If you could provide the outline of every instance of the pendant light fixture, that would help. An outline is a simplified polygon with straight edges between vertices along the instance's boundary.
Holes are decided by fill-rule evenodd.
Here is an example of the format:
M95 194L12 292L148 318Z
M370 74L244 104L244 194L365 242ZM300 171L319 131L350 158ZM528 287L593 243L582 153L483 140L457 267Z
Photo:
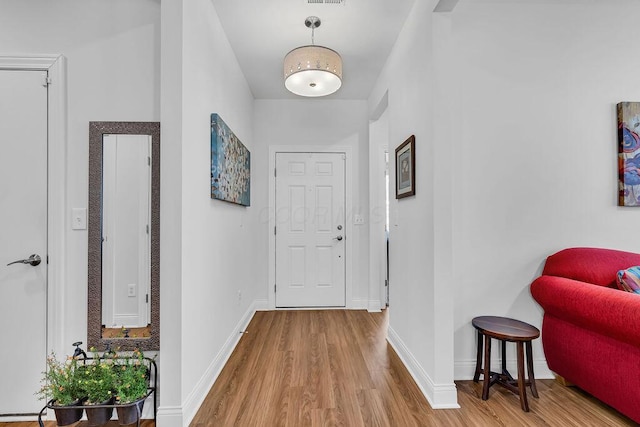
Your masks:
M311 16L305 19L305 25L312 30L311 45L298 47L287 54L284 59L284 71L285 87L294 94L307 97L317 97L329 95L337 91L342 86L342 60L339 54L335 51L326 47L314 45L314 30L320 26L321 22L318 17Z

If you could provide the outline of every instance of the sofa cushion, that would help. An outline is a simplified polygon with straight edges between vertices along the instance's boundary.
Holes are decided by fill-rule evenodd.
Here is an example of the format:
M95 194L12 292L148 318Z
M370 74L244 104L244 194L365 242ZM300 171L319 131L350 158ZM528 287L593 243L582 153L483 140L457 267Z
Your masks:
M640 266L635 266L627 269L618 271L617 276L617 282L618 288L624 291L637 293L640 294Z
M568 278L602 286L616 286L616 275L617 271L640 265L640 254L609 249L580 247L562 250L548 257L544 266L543 275L548 275Z

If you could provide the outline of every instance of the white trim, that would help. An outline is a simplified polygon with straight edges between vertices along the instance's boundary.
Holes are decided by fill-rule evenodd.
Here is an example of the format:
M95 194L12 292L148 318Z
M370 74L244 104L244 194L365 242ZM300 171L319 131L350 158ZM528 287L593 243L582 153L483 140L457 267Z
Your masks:
M254 302L255 310L258 311L269 311L269 308L268 303L269 305L268 299L256 299Z
M273 233L275 225L275 179L274 174L276 153L341 153L346 155L345 193L347 220L345 224L345 232L347 237L345 241L346 246L345 279L345 295L346 309L367 308L367 302L357 307L353 306L356 300L352 300L353 292L353 242L352 221L348 221L353 210L353 151L351 147L345 146L307 146L273 145L269 147L269 201L267 213L269 226L268 277L268 309L276 310L274 289L275 281L275 237ZM265 220L262 214L260 219Z
M434 383L427 373L410 351L396 332L390 326L388 329L388 341L404 364L422 393L426 398L433 409L454 409L461 408L457 402L457 391L455 383L445 384L438 384Z
M368 158L369 170L369 226L368 230L369 240L369 300L368 311L379 311L386 306L386 298L385 275L387 268L387 250L384 229L386 217L386 196L385 155L388 151L388 120L385 115L384 121L378 122L386 112L388 101L388 90L379 105L376 109L369 123L369 154ZM377 309L373 307L374 301L379 301ZM381 217L383 222L378 221Z
M368 312L382 312L382 302L379 300L369 300L367 308Z
M48 89L48 201L47 249L49 260L47 268L47 324L46 328L47 354L53 350L61 353L64 346L64 296L66 245L65 237L66 225L65 221L66 191L67 116L66 59L61 55L47 55L22 54L17 55L0 55L0 69L23 70L38 70L47 71L51 83Z
M256 312L257 302L254 301L233 330L223 346L182 404L182 418L185 422L184 425L188 425L193 419L222 370L242 337L242 333L246 328Z
M183 426L183 410L181 406L166 406L164 407L159 407L157 413L156 422L156 426L161 427L165 426L170 427Z
M454 361L454 380L472 380L475 372L476 359L464 359ZM534 358L534 375L537 380L548 379L554 379L555 377L552 371L548 367L546 360L545 358ZM517 379L517 361L515 357L509 358L508 356L507 361L507 368ZM500 359L497 357L491 357L491 367L495 372L495 367L500 367Z
M4 54L0 54L0 69L31 70L40 70L47 71L59 60L64 58L61 55L53 54L18 54L14 55Z
M67 81L66 58L60 55L50 67L48 75L51 80L49 88L49 217L49 242L48 291L49 306L48 338L49 351L54 350L60 355L66 346L66 341L64 324L66 308L64 302L64 285L66 281L66 235L67 225L66 221L67 191L67 123Z
M369 300L365 298L354 298L356 299L351 299L351 304L347 304L347 308L353 310L364 310L368 309L369 304Z

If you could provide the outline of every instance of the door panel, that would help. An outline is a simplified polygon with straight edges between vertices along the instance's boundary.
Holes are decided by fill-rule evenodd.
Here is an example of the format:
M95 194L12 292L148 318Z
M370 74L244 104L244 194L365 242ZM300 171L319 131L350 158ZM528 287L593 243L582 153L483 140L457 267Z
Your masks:
M276 307L345 307L345 161L343 153L276 153Z
M0 70L0 174L0 269L0 325L4 325L0 333L0 415L38 413L42 405L33 394L38 390L40 377L45 368L46 350L47 234L47 89L45 83L46 71L18 71ZM28 258L32 253L42 256L42 262L36 266L21 263L6 265L16 260Z

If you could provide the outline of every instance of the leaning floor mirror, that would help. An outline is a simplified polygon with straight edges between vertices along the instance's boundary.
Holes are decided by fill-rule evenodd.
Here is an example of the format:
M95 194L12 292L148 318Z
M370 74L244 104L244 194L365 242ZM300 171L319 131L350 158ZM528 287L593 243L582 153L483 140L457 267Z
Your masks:
M89 131L88 257L88 345L102 351L107 348L125 350L159 350L159 261L160 151L160 122L90 122Z

